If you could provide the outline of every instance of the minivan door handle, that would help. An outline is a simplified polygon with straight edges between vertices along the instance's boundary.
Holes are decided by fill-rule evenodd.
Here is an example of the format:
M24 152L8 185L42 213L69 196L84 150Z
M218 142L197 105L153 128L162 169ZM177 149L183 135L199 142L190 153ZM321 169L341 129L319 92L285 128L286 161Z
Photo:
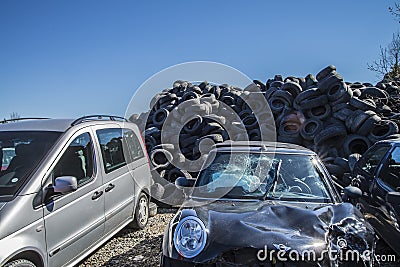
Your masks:
M111 183L105 188L105 192L108 192L112 190L115 186L115 185Z
M100 197L103 193L103 191L96 191L92 196L92 200L95 200Z

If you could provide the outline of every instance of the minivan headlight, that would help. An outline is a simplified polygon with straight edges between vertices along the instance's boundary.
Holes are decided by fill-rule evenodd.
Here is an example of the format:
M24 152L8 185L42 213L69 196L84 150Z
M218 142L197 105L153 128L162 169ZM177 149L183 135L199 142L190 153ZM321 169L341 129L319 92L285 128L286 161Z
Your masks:
M174 233L174 244L175 248L182 257L188 258L192 258L196 256L204 249L206 242L207 235L206 233L206 229L202 221L198 217L192 216L187 216L180 221L177 226Z

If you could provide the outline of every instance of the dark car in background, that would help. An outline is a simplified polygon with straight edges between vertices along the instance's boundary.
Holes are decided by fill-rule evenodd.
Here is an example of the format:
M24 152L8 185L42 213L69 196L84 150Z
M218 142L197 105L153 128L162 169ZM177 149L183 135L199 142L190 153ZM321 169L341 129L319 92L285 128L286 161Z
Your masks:
M357 207L362 211L377 233L399 256L400 254L400 229L399 225L400 215L400 139L392 139L378 142L367 151L356 164L352 175L354 178L352 184L359 186L363 193L362 197L356 202Z
M343 202L341 197L335 188L327 171L315 153L300 146L281 143L255 142L235 142L227 141L216 145L211 151L197 179L177 178L176 185L187 190L188 198L172 219L166 229L163 240L161 266L167 267L176 266L341 266L370 266L372 258L362 258L366 251L374 252L375 235L372 227L352 204ZM358 194L350 187L345 189L345 195L354 197ZM362 257L350 259L345 255L349 251Z

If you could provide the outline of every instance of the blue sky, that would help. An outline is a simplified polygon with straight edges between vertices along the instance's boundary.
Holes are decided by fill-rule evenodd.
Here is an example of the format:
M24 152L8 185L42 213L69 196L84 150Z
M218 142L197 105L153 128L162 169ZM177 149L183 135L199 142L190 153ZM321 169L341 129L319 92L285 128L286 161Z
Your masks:
M99 113L123 115L135 90L150 77L163 69L179 63L201 60L219 62L237 69L252 78L265 81L277 74L305 77L309 72L315 74L326 65L335 64L346 81L377 82L375 74L367 69L366 64L377 58L380 45L386 45L400 26L388 12L388 6L393 5L393 1L372 0L302 1L138 1L71 0L45 1L0 0L0 118L9 117L10 113L16 112L24 117L39 116L60 118Z

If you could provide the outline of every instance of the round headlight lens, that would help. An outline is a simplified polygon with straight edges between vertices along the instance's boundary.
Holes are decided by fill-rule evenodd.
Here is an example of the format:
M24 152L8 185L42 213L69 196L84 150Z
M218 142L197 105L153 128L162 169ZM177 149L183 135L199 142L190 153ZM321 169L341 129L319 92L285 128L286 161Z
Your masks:
M192 258L196 256L203 250L206 243L206 230L204 225L202 221L198 218L194 216L187 216L180 221L175 230L174 237L174 245L179 254L186 258Z

